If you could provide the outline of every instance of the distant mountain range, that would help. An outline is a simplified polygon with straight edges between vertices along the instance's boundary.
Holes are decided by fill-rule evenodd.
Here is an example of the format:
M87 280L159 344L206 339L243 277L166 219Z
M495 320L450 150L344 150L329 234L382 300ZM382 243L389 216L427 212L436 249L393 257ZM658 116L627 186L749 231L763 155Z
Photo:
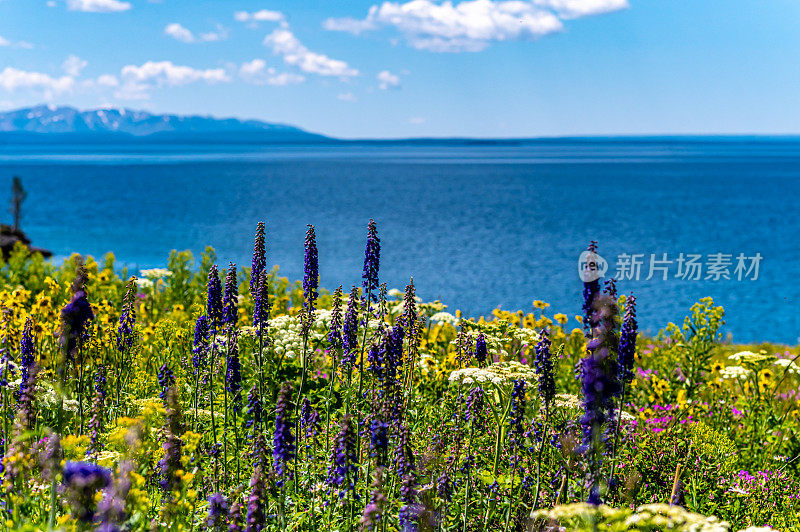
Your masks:
M115 108L108 108L80 111L72 107L39 105L34 107L26 108L0 113L0 142L13 142L91 141L100 142L133 141L143 142L182 141L296 143L332 140L325 136L313 133L288 125L270 123L256 120L222 119L206 116L184 116L169 114L153 114L143 111Z
M456 137L375 139L360 139L344 140L306 131L290 125L251 120L194 115L154 114L144 111L119 108L103 108L83 111L67 106L39 105L0 113L0 145L29 144L69 144L78 142L90 144L219 143L242 144L355 144L378 145L478 146L568 145L618 143L663 145L693 143L716 143L749 144L761 142L800 142L798 135L648 135L549 137L519 138L478 138Z

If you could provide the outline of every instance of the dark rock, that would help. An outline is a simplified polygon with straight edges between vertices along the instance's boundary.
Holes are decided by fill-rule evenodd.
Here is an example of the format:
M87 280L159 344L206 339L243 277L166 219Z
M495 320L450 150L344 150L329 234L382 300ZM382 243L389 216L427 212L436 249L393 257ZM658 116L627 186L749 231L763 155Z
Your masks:
M11 226L4 224L0 224L0 250L2 253L3 259L7 260L17 242L19 242L28 247L31 253L39 253L46 258L53 256L51 251L44 249L31 247L31 241L22 230L16 230Z

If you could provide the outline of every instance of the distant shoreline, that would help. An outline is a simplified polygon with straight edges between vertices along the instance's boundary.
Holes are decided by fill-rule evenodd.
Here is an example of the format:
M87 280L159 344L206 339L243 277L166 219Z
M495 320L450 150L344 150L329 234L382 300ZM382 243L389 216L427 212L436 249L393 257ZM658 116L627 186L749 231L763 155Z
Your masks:
M252 132L215 134L211 133L189 134L159 133L140 136L125 134L38 133L16 132L0 132L0 146L45 146L49 145L66 146L71 145L94 146L147 146L156 144L187 145L297 146L347 146L360 145L383 146L526 146L549 145L618 144L624 143L641 145L654 144L665 145L682 144L775 144L800 142L800 135L675 135L565 136L518 138L421 137L417 138L373 139L367 138L345 139L321 136L314 138L288 139L277 139L271 136L266 138Z

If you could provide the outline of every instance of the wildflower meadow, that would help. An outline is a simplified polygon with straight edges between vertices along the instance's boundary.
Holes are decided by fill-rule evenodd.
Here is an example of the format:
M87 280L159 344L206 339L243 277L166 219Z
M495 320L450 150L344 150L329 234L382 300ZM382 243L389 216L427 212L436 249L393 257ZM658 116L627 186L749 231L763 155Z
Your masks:
M649 336L638 331L636 296L612 280L575 280L575 300L584 300L582 315L569 316L536 299L528 310L495 310L489 317L468 317L438 301L421 301L412 278L402 291L385 285L380 278L381 241L375 221L368 222L361 286L340 286L336 279L320 279L315 228L307 226L303 279L292 283L269 261L269 236L262 222L256 226L252 264L224 263L210 247L199 257L174 250L164 268L132 272L117 266L111 253L101 260L75 255L57 265L19 243L0 269L0 456L0 530L131 531L466 531L677 530L681 531L800 530L800 349L782 345L734 345L721 334L726 312L707 297L693 304L684 320Z

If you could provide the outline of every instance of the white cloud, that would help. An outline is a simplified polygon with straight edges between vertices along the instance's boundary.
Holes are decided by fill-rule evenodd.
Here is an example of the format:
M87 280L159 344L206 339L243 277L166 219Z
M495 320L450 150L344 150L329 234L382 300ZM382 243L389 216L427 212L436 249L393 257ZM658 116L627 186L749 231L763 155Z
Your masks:
M75 81L73 77L69 76L53 77L47 74L38 72L20 70L13 67L6 67L0 73L0 87L9 92L13 92L20 88L34 89L43 91L46 98L50 98L55 94L59 94L71 91L75 85Z
M185 43L206 42L214 42L224 40L228 37L228 30L221 25L217 25L216 30L211 32L203 33L197 36L190 30L179 23L169 23L164 30L165 34L177 40Z
M386 1L379 5L373 5L364 19L334 18L324 21L323 28L335 31L344 31L357 35L363 32L384 27L394 27L404 35L412 47L436 52L481 51L492 42L525 39L534 39L563 29L563 20L614 11L629 7L627 0L466 0L456 3L450 0L439 3L431 0L411 0L404 3Z
M88 65L87 61L82 59L75 55L69 55L67 59L62 63L62 70L68 75L72 77L77 77L84 68Z
M96 81L97 84L104 87L115 87L119 86L119 81L117 77L113 75L108 74L104 74L99 76Z
M416 124L414 125L422 124L426 122L426 119L423 117L412 117L408 120L410 124Z
M344 61L333 59L323 54L319 54L311 51L300 42L291 31L285 28L278 28L265 37L263 45L270 46L274 53L283 57L284 62L297 67L304 72L325 76L349 77L359 75L358 70L351 67Z
M343 18L332 18L326 19L323 23L324 28L331 31L342 31L357 35L363 32L377 29L381 26L371 17L372 12L375 8L374 6L370 10L370 14L365 20L360 20L347 17Z
M69 10L88 12L117 12L126 11L132 8L130 3L126 1L114 0L67 0L67 6Z
M355 102L357 101L357 97L351 92L346 92L348 93L342 93L337 96L338 99L343 101L350 102Z
M139 66L133 65L125 65L121 71L122 78L126 81L136 83L153 83L159 85L176 86L183 85L199 81L204 81L208 83L226 82L230 80L225 70L220 68L203 70L181 65L176 65L169 61L154 62L149 61Z
M586 16L597 15L629 8L629 4L627 0L533 0L535 4L554 10L561 19L572 19Z
M261 59L256 59L242 64L239 70L239 74L241 78L248 82L259 85L266 84L276 86L283 86L301 83L305 81L305 77L299 74L283 72L281 73L277 72L275 68L266 66L266 62Z
M218 24L215 31L208 32L200 34L200 40L203 42L214 42L221 41L227 39L228 35L228 29Z
M0 47L7 47L27 49L32 49L33 45L25 41L21 41L13 42L1 36L0 37Z
M379 88L382 90L387 90L391 88L398 88L400 85L400 78L387 70L382 70L377 76L379 83Z
M256 59L242 64L240 68L240 76L247 78L251 78L265 71L266 67L266 62L261 59Z
M267 71L269 75L266 82L267 84L277 86L283 86L296 84L304 82L306 78L303 76L298 74L285 72L277 73L274 68L269 68Z
M179 41L186 43L191 43L195 42L195 37L193 33L188 29L178 23L170 23L165 27L164 32L167 35Z
M284 13L264 9L256 12L238 11L234 13L234 20L241 22L279 22L285 19Z

